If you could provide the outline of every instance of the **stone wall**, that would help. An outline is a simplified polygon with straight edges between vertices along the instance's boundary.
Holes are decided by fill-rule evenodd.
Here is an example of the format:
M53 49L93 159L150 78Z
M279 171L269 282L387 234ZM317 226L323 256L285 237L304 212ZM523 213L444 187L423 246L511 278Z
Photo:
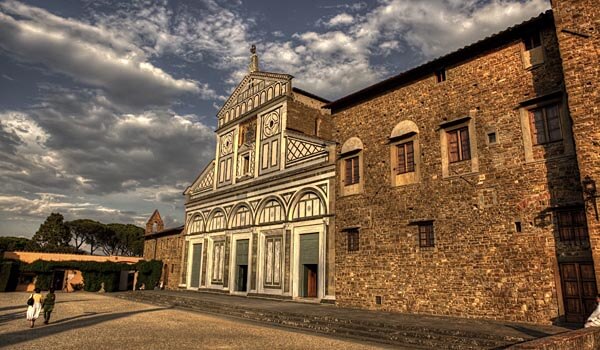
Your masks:
M573 121L573 131L578 161L582 179L588 178L594 182L600 181L600 63L600 7L597 0L552 0L552 5L556 26L556 34L558 38L564 76L564 81L571 117ZM597 200L592 193L586 198L587 220L595 266L596 282L600 281L600 223L597 210Z
M539 339L515 345L507 348L511 350L527 350L531 349L540 350L594 350L600 348L600 328L593 327L564 333Z
M446 68L446 81L438 83L434 74L407 84L339 111L332 111L335 128L334 138L340 145L351 137L359 137L363 143L364 187L360 194L336 197L336 303L342 306L359 307L404 312L549 323L559 316L558 278L555 237L552 209L564 205L581 205L582 201L576 160L567 136L559 151L538 146L525 146L521 118L523 111L521 105L532 99L561 91L563 79L554 28L546 27L541 31L544 44L544 64L531 69L525 69L522 61L523 43L518 39L491 52L482 53L457 65ZM389 134L402 120L410 120L418 126L417 141L420 145L418 182L392 187ZM442 135L446 124L463 119L470 122L472 160L449 165L445 177L442 162ZM434 221L435 247L419 247L419 222ZM348 253L346 228L360 227L359 251ZM496 143L490 142L488 133L496 133ZM567 122L564 134L570 135L571 131ZM534 159L525 159L529 153Z
M180 283L181 273L181 255L184 241L182 233L154 238L146 238L144 245L144 260L161 260L163 263L163 273L161 278L164 282L165 278L167 283L166 282L165 288L172 289L177 289Z

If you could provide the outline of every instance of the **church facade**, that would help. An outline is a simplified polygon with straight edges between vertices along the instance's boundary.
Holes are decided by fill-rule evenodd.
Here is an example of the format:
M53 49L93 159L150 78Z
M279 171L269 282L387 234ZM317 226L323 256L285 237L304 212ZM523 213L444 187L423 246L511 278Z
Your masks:
M253 52L249 73L240 83L219 112L215 157L186 190L186 227L181 284L182 288L246 295L265 295L281 298L307 298L318 301L332 300L334 293L334 237L332 233L335 168L334 144L331 140L331 122L321 107L328 101L293 87L291 75L259 71L257 55Z
M599 121L598 8L590 1L553 1L554 10L324 106L331 109L337 143L336 248L336 305L403 312L488 318L543 323L559 321L582 322L594 308L600 269L600 239L595 182L599 177Z

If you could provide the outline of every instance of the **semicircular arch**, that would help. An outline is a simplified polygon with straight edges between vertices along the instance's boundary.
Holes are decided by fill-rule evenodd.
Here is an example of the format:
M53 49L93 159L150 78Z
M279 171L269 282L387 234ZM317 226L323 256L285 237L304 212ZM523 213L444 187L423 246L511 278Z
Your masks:
M285 220L286 207L283 201L280 197L275 195L270 196L266 197L260 202L256 212L256 216L255 220L256 224L264 224L269 223L280 222Z
M351 137L344 142L341 149L341 153L344 154L356 151L358 151L362 150L364 146L363 145L362 141L357 137Z
M250 226L254 221L254 214L249 203L242 202L235 205L232 209L229 216L228 225L229 228L236 228Z
M227 228L227 216L225 212L222 208L214 208L208 216L206 228L207 232L219 230L223 230Z
M416 123L410 120L404 120L395 125L390 135L390 139L397 138L405 135L412 134L420 132Z
M329 212L326 198L322 191L313 187L306 187L295 193L290 203L288 214L287 216L289 220L293 220L303 218L313 217L325 215Z

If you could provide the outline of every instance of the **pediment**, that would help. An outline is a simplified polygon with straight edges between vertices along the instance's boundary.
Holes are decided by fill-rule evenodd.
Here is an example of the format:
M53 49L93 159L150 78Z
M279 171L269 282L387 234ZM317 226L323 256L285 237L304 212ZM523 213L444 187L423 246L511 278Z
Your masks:
M213 159L204 169L200 174L194 181L191 186L188 187L184 193L185 194L195 193L210 190L213 188L214 176L214 165L215 163Z
M248 112L261 106L277 97L291 93L291 75L265 72L254 72L245 76L230 96L217 114L220 126L245 114Z

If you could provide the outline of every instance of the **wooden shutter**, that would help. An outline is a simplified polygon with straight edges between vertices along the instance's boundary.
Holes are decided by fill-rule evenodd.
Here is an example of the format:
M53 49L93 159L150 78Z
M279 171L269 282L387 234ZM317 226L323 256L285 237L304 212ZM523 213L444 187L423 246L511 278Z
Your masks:
M345 159L345 170L344 174L345 180L345 184L348 185L352 184L352 159Z
M549 137L548 141L557 141L562 139L561 127L558 104L545 108L548 130L548 137Z
M541 110L530 111L531 130L532 136L532 140L534 144L542 144L547 142L546 140L543 114Z
M415 168L414 158L414 154L413 141L411 141L407 143L405 145L406 151L406 172L414 172Z
M470 152L470 144L469 139L468 126L467 128L463 128L459 130L460 135L461 149L460 160L466 160L471 159Z
M448 142L449 159L450 163L459 161L459 152L458 137L458 133L457 131L447 132Z
M402 174L406 172L407 171L406 166L405 148L405 144L401 144L397 146L398 159L397 157L398 162L397 167L397 174Z
M352 158L353 164L353 183L358 183L360 180L360 172L359 165L358 156Z

